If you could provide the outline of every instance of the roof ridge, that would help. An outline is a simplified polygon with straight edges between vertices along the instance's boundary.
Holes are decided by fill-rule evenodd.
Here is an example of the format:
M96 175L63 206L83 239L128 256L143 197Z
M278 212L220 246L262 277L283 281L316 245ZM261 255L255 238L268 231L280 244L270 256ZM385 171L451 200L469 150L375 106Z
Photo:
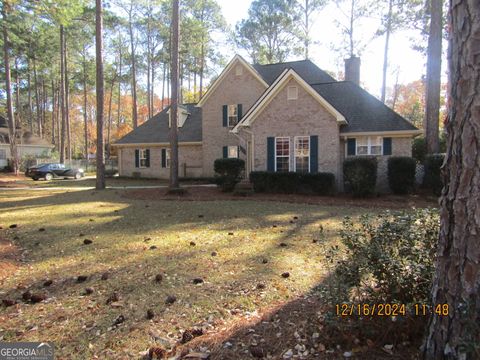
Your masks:
M281 62L265 64L255 63L251 64L254 66L265 66L280 65L292 63L299 62L309 62L315 64L309 59L304 59L300 60L297 60Z
M310 83L308 84L312 86L315 85L321 85L328 84L345 83L351 83L350 81L346 81L342 80L343 81L336 81L322 82Z

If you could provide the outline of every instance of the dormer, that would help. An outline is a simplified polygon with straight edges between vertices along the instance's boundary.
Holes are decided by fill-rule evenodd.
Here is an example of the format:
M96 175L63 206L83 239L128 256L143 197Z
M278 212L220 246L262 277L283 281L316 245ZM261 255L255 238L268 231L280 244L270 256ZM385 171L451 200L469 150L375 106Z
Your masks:
M181 106L178 107L177 127L179 128L183 127L184 124L186 120L190 114L187 110ZM167 112L167 113L169 116L169 129L171 126L171 116L170 118L171 111L171 107Z

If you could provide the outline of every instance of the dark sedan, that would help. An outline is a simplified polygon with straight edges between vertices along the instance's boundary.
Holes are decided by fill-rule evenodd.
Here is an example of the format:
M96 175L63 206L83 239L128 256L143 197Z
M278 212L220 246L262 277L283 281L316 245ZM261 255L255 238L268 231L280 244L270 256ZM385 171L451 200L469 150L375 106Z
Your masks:
M28 168L25 174L26 176L31 178L36 181L43 177L46 180L51 180L54 178L67 178L71 177L75 179L81 179L84 175L84 170L79 168L75 168L69 167L59 163L50 163L46 164L42 164L32 167Z

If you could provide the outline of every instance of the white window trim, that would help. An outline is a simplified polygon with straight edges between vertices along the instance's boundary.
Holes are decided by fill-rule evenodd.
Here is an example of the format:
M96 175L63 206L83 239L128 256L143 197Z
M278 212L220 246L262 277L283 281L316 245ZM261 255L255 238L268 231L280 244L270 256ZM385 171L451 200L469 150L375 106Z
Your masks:
M7 160L7 154L6 149L0 149L0 160Z
M227 158L239 158L239 150L238 146L227 146ZM230 154L230 150L231 148L235 148L236 154L236 156L235 157L231 157Z
M298 87L296 86L288 86L287 89L287 100L297 100L298 98Z
M384 152L383 145L383 137L379 137L381 138L380 145L372 145L372 138L375 138L376 136L370 137L372 136L366 136L367 140L367 154L358 154L358 143L359 137L355 137L355 155L346 155L349 156L383 156L383 150ZM371 150L372 146L380 146L380 154L372 154ZM345 141L345 154L348 154L348 141L349 140Z
M238 116L238 104L230 104L228 105L227 106L227 125L229 128L233 128L237 125L239 121ZM230 110L231 106L232 108L234 107L236 114L236 120L235 124L231 125L230 121L230 117L234 118L234 115L230 115Z
M165 155L165 168L170 168L170 163L171 159L170 148L166 148Z
M277 139L288 139L288 146L289 150L288 161L288 172L290 172L291 164L291 144L290 137L282 136L279 137L275 137L275 148L274 169L276 173L277 171L277 158L281 157L282 158L288 157L284 155L277 156Z
M311 171L310 166L310 159L311 145L311 141L310 136L295 136L294 139L293 159L293 171L296 172L296 147L297 139L302 138L307 138L308 140L308 155L306 156L298 156L300 157L304 157L308 158L308 173L312 172Z
M139 149L139 168L147 168L147 166L142 166L142 160L146 160L145 161L147 160L146 154L146 150L148 149ZM144 156L146 157L143 157Z

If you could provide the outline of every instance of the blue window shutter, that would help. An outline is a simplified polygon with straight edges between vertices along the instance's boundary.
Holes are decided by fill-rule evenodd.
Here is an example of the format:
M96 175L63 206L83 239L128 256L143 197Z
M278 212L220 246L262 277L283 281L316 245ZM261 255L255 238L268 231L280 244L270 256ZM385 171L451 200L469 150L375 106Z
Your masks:
M238 104L237 107L238 122L239 121L240 121L242 117L242 104Z
M356 155L356 139L354 138L349 138L347 141L347 154L348 156L352 156Z
M166 168L166 149L162 149L161 152L161 164L162 168Z
M228 107L227 105L223 105L223 127L228 127Z
M314 135L310 137L310 172L313 173L317 173L318 171L318 136Z
M223 148L223 158L228 158L228 148L229 147L225 146Z
M274 172L275 170L275 138L273 137L268 137L267 140L267 171L270 172Z
M392 155L392 138L390 137L387 137L383 138L383 155Z
M135 149L135 167L138 168L139 168L140 164L139 157L139 149Z
M240 146L237 146L237 158L240 158Z

